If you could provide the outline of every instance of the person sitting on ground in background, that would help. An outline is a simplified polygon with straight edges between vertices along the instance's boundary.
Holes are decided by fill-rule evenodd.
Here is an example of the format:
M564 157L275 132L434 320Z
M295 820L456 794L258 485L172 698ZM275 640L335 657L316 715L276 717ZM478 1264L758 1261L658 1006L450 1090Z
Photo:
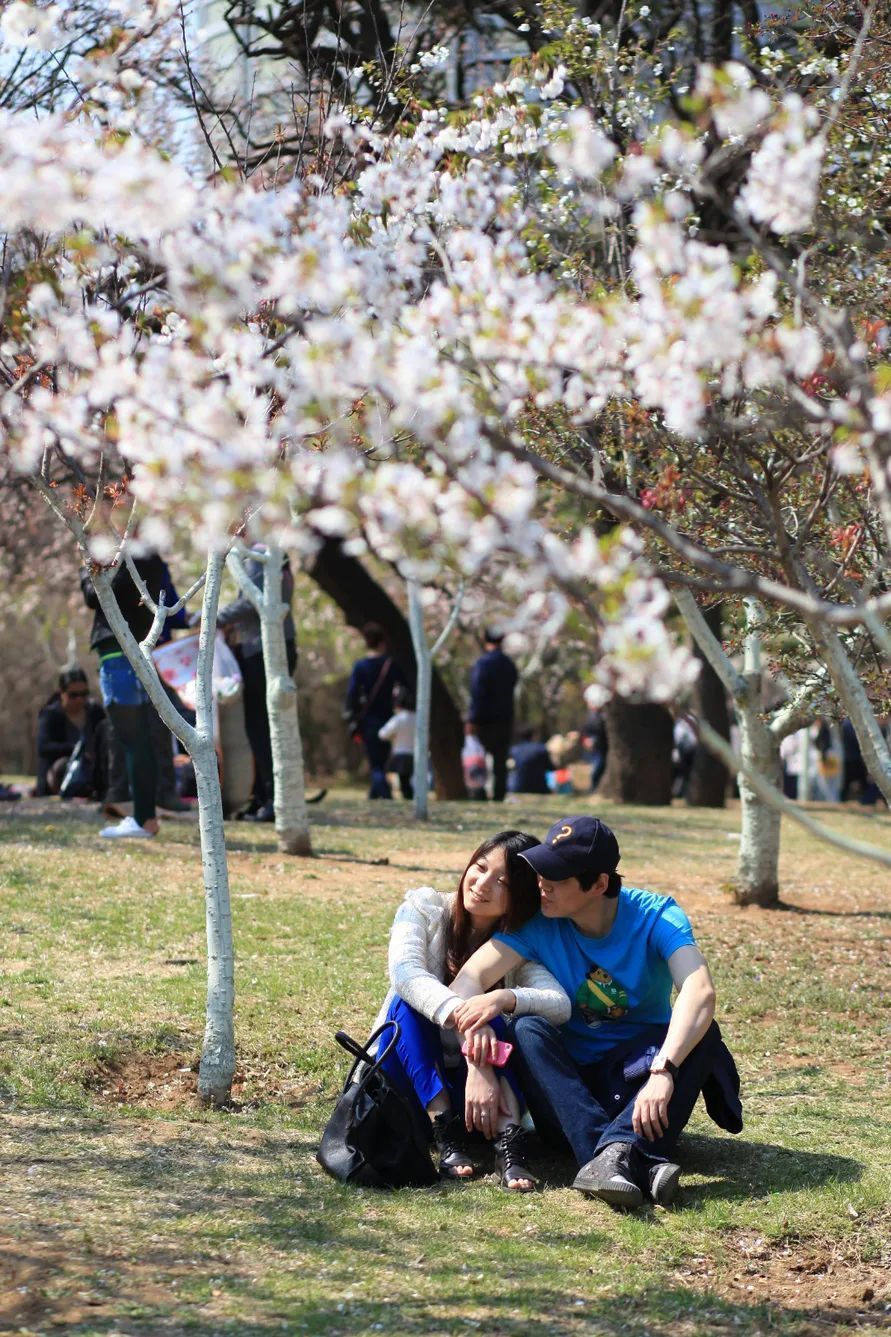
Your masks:
M577 755L580 745L580 734L574 730L564 734L556 734L549 737L546 744L547 750L552 762L552 767L547 774L548 792L566 794L574 793L574 786L569 762L571 758Z
M96 769L97 731L105 719L105 713L100 705L91 699L86 675L82 668L74 667L60 672L57 690L39 712L37 735L38 772L35 793L38 797L59 794L69 762L78 744L82 743L83 773L77 791L66 796L85 798L94 796L99 785Z
M557 1026L544 1017L519 1017L510 1028L517 1047L521 1084L540 1136L555 1129L569 1144L580 1167L572 1187L619 1207L637 1207L646 1198L665 1206L674 1199L681 1168L669 1159L701 1091L710 1116L729 1132L742 1130L738 1073L714 1021L715 992L706 962L695 941L689 920L672 898L621 885L619 847L614 833L599 819L584 815L555 822L542 843L519 854L537 874L541 910L520 929L501 929L471 956L451 986L454 992L477 995L454 1013L457 1026L470 1033L489 1016L479 1003L481 992L525 962L538 962L552 973L574 1003L567 1023ZM670 1001L673 986L679 991L673 1008Z
M518 679L516 664L501 650L505 635L497 628L487 627L484 633L484 652L473 664L470 679L470 702L465 730L467 735L478 737L485 751L492 756L493 779L493 801L503 801L507 790L507 764L513 729L514 707L514 693Z
M411 800L414 796L412 779L414 767L414 751L416 720L413 697L406 686L397 683L392 692L392 701L395 713L378 731L379 738L390 743L392 750L388 767L398 778L402 797Z
M534 727L529 726L520 730L518 740L510 749L509 768L507 787L509 793L545 794L549 792L547 773L552 770L552 762L547 747L538 738Z
M398 685L405 685L405 677L401 667L390 654L383 627L370 621L361 629L368 653L353 664L346 694L345 709L354 736L363 742L368 760L370 775L369 799L393 799L386 773L390 744L379 736L379 731L393 714L393 690Z
M515 1191L531 1191L534 1181L523 1163L524 1150L516 1083L510 1067L491 1066L492 1045L504 1032L503 1016L537 1013L556 1026L570 1017L569 999L547 970L531 962L505 974L501 986L472 1001L477 1022L472 1055L465 1060L460 1051L461 1037L455 1027L456 1012L465 1002L447 983L474 950L498 929L517 930L538 908L535 876L518 855L537 844L535 837L516 831L504 831L482 842L470 858L455 893L442 895L428 886L408 892L396 914L390 936L389 967L391 986L374 1028L389 1020L398 1022L401 1033L384 1069L391 1082L417 1104L418 1114L431 1120L443 1178L470 1179L476 1170L464 1135L475 1128L494 1143L502 1186Z

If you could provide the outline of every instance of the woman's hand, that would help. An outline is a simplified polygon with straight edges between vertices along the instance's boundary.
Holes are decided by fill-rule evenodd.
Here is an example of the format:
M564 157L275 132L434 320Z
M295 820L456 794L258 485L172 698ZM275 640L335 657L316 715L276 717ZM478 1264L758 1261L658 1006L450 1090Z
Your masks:
M500 989L488 993L476 995L467 1000L457 1008L452 1015L456 1028L461 1031L473 1033L504 1012L513 1012L516 1006L516 997L511 989Z
M496 1136L500 1104L500 1084L497 1072L490 1067L480 1068L468 1061L468 1073L465 1091L465 1123L468 1131L478 1130L488 1138Z
M493 1029L487 1025L482 1025L477 1030L469 1031L465 1034L465 1043L467 1047L467 1059L480 1067L491 1064L495 1056L497 1041L497 1037Z

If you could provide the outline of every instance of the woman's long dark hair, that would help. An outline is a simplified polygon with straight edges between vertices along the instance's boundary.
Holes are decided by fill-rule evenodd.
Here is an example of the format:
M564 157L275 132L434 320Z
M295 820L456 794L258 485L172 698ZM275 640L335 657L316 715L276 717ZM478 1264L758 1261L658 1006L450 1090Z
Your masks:
M469 869L480 859L500 849L504 851L508 882L508 908L501 920L493 922L490 935L497 931L513 931L527 922L541 908L537 876L530 865L519 855L541 842L535 837L517 830L507 830L499 833L482 842L470 857L458 883L458 891L449 920L446 943L446 965L449 979L457 974L471 954L469 947L471 920L464 906L462 892L463 881Z

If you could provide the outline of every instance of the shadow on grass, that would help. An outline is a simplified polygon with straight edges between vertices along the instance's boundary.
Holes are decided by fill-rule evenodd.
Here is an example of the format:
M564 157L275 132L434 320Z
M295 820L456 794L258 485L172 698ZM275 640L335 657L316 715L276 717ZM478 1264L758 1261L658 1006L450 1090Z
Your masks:
M786 1148L775 1144L750 1141L746 1139L712 1138L699 1135L684 1135L681 1140L678 1158L686 1173L709 1177L709 1183L689 1184L682 1189L682 1205L698 1206L707 1200L744 1201L781 1191L807 1190L830 1183L852 1183L860 1180L865 1168L862 1163L850 1157Z
M852 1158L832 1154L785 1148L775 1144L754 1142L744 1138L712 1137L684 1133L679 1144L676 1158L685 1174L677 1204L678 1208L702 1206L708 1200L732 1202L750 1201L775 1192L811 1189L830 1183L853 1183L861 1179L865 1166ZM577 1171L575 1160L568 1152L562 1154L539 1143L533 1166L542 1188L558 1188L570 1185ZM708 1179L706 1183L690 1183L690 1175Z
M862 919L891 920L891 911L886 911L871 909L854 911L842 909L836 910L797 905L780 899L775 905L766 907L775 911L800 916L822 918L829 917L847 920L852 919Z
M594 1266L567 1292L544 1280L541 1269L510 1268L506 1277L495 1274L483 1285L456 1261L436 1269L437 1294L365 1298L363 1281L351 1276L330 1279L331 1293L308 1295L314 1280L283 1262L271 1291L266 1276L252 1277L221 1254L177 1257L175 1248L153 1245L140 1250L138 1259L92 1247L72 1251L45 1237L34 1240L0 1239L0 1331L44 1331L44 1325L73 1334L192 1334L196 1337L264 1337L273 1332L306 1332L335 1337L379 1331L406 1334L482 1331L494 1337L544 1337L551 1334L596 1334L600 1337L674 1337L678 1334L729 1333L758 1337L767 1332L793 1337L885 1327L888 1313L882 1301L785 1307L770 1301L732 1301L709 1289L694 1290L667 1280L643 1285L622 1284L605 1296ZM396 1230L389 1240L409 1269L419 1241ZM196 1273L207 1279L201 1293L195 1291ZM331 1246L342 1249L347 1241L331 1240Z
M710 1332L811 1334L888 1317L876 1306L787 1308L767 1302L730 1302L709 1289L689 1289L669 1273L656 1285L645 1252L616 1275L620 1219L597 1204L588 1216L548 1220L546 1200L504 1201L495 1207L502 1229L493 1235L489 1218L497 1192L446 1187L389 1194L359 1193L328 1180L314 1165L315 1135L299 1132L282 1136L222 1116L200 1124L68 1118L64 1123L40 1113L26 1119L0 1163L0 1180L28 1182L6 1227L17 1235L0 1237L0 1330L59 1330L75 1333L233 1334L262 1337L274 1331L350 1334L384 1331L414 1334L479 1330L506 1337L552 1333L647 1334L651 1337ZM738 1200L860 1177L861 1166L853 1159L725 1138L690 1136L682 1140L680 1158L687 1172L709 1180L684 1187L677 1209L697 1208L710 1199ZM543 1185L565 1186L574 1174L573 1162L551 1157L544 1167ZM567 1276L567 1251L577 1251L579 1263Z

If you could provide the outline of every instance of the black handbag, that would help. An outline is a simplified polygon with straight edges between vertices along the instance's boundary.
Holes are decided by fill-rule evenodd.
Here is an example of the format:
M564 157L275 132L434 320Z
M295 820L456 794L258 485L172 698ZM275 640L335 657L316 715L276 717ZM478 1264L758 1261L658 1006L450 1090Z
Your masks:
M438 1177L429 1152L429 1136L408 1101L389 1082L381 1066L399 1038L399 1024L389 1020L376 1030L363 1047L342 1031L336 1032L335 1039L356 1059L325 1128L317 1155L318 1162L330 1175L342 1182L362 1187L384 1188L425 1187L437 1182ZM389 1028L394 1034L376 1058L369 1050L374 1043ZM367 1068L356 1081L356 1072L363 1063Z

